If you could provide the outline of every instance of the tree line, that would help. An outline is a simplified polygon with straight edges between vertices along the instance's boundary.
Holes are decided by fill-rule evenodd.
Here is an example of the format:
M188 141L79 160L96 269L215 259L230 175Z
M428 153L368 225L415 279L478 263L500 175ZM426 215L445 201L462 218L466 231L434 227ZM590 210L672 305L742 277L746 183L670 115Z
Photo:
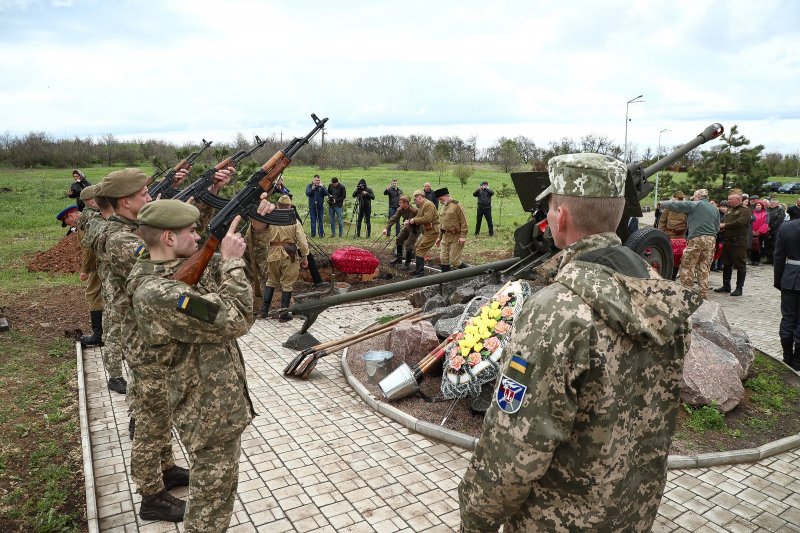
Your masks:
M472 164L490 164L507 173L516 170L545 170L547 160L556 155L577 152L594 152L621 158L624 148L606 136L589 134L576 139L564 137L541 146L525 136L503 137L487 148L478 148L475 135L464 139L457 136L435 138L425 135L386 135L316 142L298 153L295 159L296 164L335 169L366 168L389 163L399 170L434 171L441 175L451 173L464 182L472 173ZM20 168L45 167L59 168L122 164L132 166L148 161L161 168L175 163L199 147L199 143L179 145L154 139L122 141L110 133L96 139L91 137L66 139L56 139L43 132L32 132L19 137L7 133L0 136L0 164ZM800 161L797 154L764 153L763 145L750 146L750 142L734 125L718 144L695 149L676 163L672 170L689 171L689 187L696 185L711 189L724 188L733 184L752 190L770 176L794 176L800 173ZM252 141L239 133L232 142L216 142L198 162L213 165L239 149L246 149ZM659 155L648 148L640 153L637 146L629 144L630 160L641 160L646 167L670 151L666 146ZM253 156L255 160L266 159L284 146L282 141L272 137L262 149Z

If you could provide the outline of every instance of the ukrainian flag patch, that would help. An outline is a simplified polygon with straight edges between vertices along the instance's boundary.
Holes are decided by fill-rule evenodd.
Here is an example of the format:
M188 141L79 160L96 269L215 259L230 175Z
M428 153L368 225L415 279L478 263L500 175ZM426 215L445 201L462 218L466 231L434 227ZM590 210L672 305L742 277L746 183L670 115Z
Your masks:
M136 257L140 257L144 254L145 250L145 244L140 244L135 250L135 255Z
M509 366L510 368L515 370L523 374L526 372L528 364L524 359L514 354L511 359Z
M184 294L182 294L179 298L177 307L178 309L183 310L187 309L189 304L190 299L188 295Z

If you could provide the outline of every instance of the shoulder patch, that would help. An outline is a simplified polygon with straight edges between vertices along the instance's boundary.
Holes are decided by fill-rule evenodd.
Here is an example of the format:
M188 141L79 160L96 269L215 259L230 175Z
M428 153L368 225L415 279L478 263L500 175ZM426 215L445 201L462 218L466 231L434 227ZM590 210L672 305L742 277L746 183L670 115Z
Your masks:
M496 394L496 401L500 409L504 412L510 414L516 413L521 407L527 387L503 374L500 378L500 382Z
M213 324L219 311L220 305L196 295L192 296L186 293L181 293L178 299L176 307L177 311L202 321Z
M141 257L144 253L146 248L144 243L142 243L135 249L134 253L136 257Z

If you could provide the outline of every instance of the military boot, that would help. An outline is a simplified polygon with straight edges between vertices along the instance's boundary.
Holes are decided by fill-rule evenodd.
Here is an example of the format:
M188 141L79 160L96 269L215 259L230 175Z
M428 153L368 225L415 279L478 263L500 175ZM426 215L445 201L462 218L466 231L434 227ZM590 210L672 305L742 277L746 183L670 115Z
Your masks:
M414 277L420 277L424 276L424 261L425 261L424 257L418 256L415 257L416 263L416 268L413 272Z
M413 256L414 258L413 251L414 250L408 250L405 255L405 259L403 267L400 267L404 270L409 270L411 263Z
M731 285L732 271L733 269L732 265L723 265L722 271L723 273L723 286L713 290L714 292L721 293L727 292L731 292Z
M401 245L397 245L396 250L396 257L390 263L390 264L395 265L397 265L403 262L403 246Z
M794 349L793 356L789 364L790 368L796 371L800 371L800 343L794 343Z
M96 311L90 311L90 315L92 330L93 332L91 336L83 336L79 339L82 346L103 346L102 337L103 333L102 320L102 310L98 310Z
M126 394L127 390L127 384L126 380L122 377L115 378L108 379L108 389L112 391L116 392L120 394Z
M167 490L177 487L185 486L189 486L189 470L185 468L174 465L172 467L166 470L162 471L162 477L164 485Z
M793 359L793 354L794 344L792 338L782 338L780 339L783 355L783 362L787 365L791 366L791 363Z
M133 441L135 432L135 417L131 416L129 420L129 427L128 425L130 441Z
M741 296L743 293L742 289L745 282L746 274L746 269L738 269L737 272L736 287L734 291L729 294L732 296Z
M281 297L281 308L288 308L290 304L291 300L292 292L282 292ZM286 322L292 320L293 317L291 312L286 311L279 316L279 322Z
M441 267L441 273L448 272L452 269L451 268L449 264L448 265L442 264Z
M274 293L274 288L265 285L262 292L262 301L259 316L259 318L267 319L268 317L269 310Z
M186 502L173 496L169 493L165 489L155 495L142 498L139 515L142 520L156 520L172 522L182 522L184 517L185 512Z

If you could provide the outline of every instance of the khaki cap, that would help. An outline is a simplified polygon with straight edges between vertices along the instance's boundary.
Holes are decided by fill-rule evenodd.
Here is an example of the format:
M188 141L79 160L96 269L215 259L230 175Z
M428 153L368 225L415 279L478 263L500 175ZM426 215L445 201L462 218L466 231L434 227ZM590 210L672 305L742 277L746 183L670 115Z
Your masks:
M179 200L169 199L152 201L147 204L139 211L138 220L140 224L157 228L168 229L181 229L192 225L199 219L200 213L197 207Z
M413 196L417 196L420 195L424 197L425 196L425 192L422 190L415 190L413 194Z
M95 195L95 186L88 186L84 188L83 188L81 192L79 197L81 201L85 201L89 199L93 199Z
M127 168L122 170L114 171L109 174L103 179L102 192L104 197L111 198L123 198L134 194L140 191L145 185L148 180L148 176L144 172L137 168Z
M292 204L292 198L285 194L280 196L277 203L282 205L286 205L291 206Z

